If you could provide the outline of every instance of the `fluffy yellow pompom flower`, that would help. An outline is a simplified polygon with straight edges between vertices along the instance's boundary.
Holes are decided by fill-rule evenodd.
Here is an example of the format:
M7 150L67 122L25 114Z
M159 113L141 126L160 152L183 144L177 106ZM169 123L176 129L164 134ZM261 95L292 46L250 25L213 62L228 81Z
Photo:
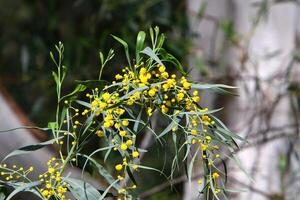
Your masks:
M189 82L185 81L183 84L183 86L185 89L189 89L191 85Z
M121 131L120 130L119 135L122 137L126 136L126 131Z
M99 137L103 137L104 136L104 132L100 130L98 130L97 132L96 130L96 135Z
M147 110L147 112L148 116L152 116L152 113L153 109L149 107Z
M156 90L153 88L151 88L148 92L149 96L154 97L156 93Z
M122 164L117 164L115 167L115 168L117 171L121 171L123 168Z
M55 169L51 167L48 169L48 171L51 175L52 174L55 172Z
M138 151L134 151L132 154L133 158L137 158L139 156L139 152Z
M128 126L129 125L129 121L127 120L123 120L122 123L123 126Z
M105 101L108 101L110 98L110 94L107 92L103 94L102 97Z
M126 151L128 147L126 144L123 144L120 146L121 150Z
M133 141L131 140L127 140L126 143L127 146L131 146L133 143Z
M214 172L212 175L213 179L217 179L221 176L216 172Z
M167 113L169 111L168 107L167 107L164 105L161 106L161 110L163 113Z

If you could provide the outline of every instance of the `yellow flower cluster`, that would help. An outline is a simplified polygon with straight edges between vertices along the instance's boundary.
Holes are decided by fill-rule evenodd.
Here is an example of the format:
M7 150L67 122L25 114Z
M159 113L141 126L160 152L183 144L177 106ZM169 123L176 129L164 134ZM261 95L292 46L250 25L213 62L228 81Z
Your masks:
M97 88L93 89L91 94L86 94L90 102L90 108L83 111L82 115L94 116L101 127L97 126L95 133L99 138L105 137L110 138L110 144L114 146L114 150L119 152L124 162L115 164L115 169L117 172L119 181L124 181L127 172L126 167L135 171L139 168L134 160L139 158L140 153L135 145L136 139L136 133L131 130L133 125L129 122L136 119L125 118L126 106L140 106L144 108L147 115L151 117L155 111L159 111L163 114L169 117L177 116L183 112L189 112L188 119L185 129L193 144L198 144L201 150L203 159L207 160L210 167L217 158L214 151L218 150L218 146L212 144L212 138L207 132L207 128L214 125L216 123L204 112L208 112L208 109L203 109L199 106L200 98L198 91L192 89L192 83L188 81L186 77L183 76L179 78L174 74L168 74L166 67L159 64L155 66L147 67L143 64L137 65L132 70L127 67L123 69L121 74L116 75L112 85L104 87L103 91L99 92ZM126 196L127 186L119 190L119 194ZM175 132L181 128L175 127L171 130ZM214 180L218 178L216 174L211 175Z
M40 180L43 184L43 188L40 189L40 192L44 198L45 199L49 199L53 197L64 200L66 199L66 195L68 184L67 182L64 182L61 176L61 169L62 171L61 161L55 158L51 158L47 163L48 169L45 173L39 175Z
M0 173L1 177L3 177L6 181L17 180L23 179L27 177L28 174L34 170L34 168L32 166L25 170L23 167L18 167L17 165L13 165L10 167L6 164L1 164L0 167Z

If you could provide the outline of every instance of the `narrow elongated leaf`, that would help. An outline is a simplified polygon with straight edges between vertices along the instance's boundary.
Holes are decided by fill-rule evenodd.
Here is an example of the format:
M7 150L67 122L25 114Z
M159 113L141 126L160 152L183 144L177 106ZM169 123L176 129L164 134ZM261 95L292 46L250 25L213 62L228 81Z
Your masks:
M246 142L246 140L242 137L234 133L233 133L230 131L220 127L217 127L217 130L224 134L225 134L233 138Z
M84 91L84 89L85 91L87 87L86 86L82 84L78 84L74 90L70 93L62 97L61 100L62 100L68 97L72 96L77 93L80 92Z
M165 65L162 63L162 62L155 53L150 47L146 47L143 51L140 52L147 55L159 64L163 66Z
M108 187L107 188L102 194L99 199L99 200L103 200L106 196L108 192L114 185L118 183L119 180L117 180L114 182Z
M4 193L0 193L0 200L5 200L6 197Z
M133 130L134 132L138 132L138 128L140 123L139 123L141 120L142 113L143 109L141 109L136 119L136 122L134 123Z
M78 154L81 156L87 159L94 165L101 176L103 176L108 183L111 184L114 182L115 182L115 180L107 170L95 160L89 156L81 154ZM114 184L114 186L118 191L121 187L118 184Z
M192 173L195 160L199 150L199 147L193 156L189 164L188 171L187 169L187 174L189 182L190 183L191 183Z
M87 87L91 88L98 87L101 91L105 86L109 85L109 82L108 82L104 80L84 80L86 81L79 80L74 81L76 82L86 86Z
M18 193L23 191L27 191L27 190L39 185L40 183L38 180L37 182L23 183L19 185L21 186L16 187L16 189L11 193L10 194L6 199L6 200L10 200L11 199Z
M140 55L139 55L141 50L143 49L144 45L145 38L146 34L144 31L140 31L138 34L136 44L136 63L138 64L140 59Z
M180 116L176 116L178 117L174 117L171 123L162 131L158 137L159 138L160 138L167 134L167 133L171 131L174 126L178 126L177 125L181 120L182 117Z
M222 84L208 84L202 83L194 84L194 82L191 86L192 89L205 90L210 90L214 92L235 95L237 96L237 94L230 92L224 89L236 89L237 87L230 86Z
M98 200L101 194L98 191L95 187L88 183L84 181L78 179L70 178L64 178L64 179L68 184L69 182L69 186L68 188L74 197L78 200Z
M184 71L183 67L179 61L172 55L166 52L166 49L165 51L162 47L160 50L161 57L162 55L162 60L173 64L176 69L177 69L181 74L186 75L188 74Z
M126 169L127 173L128 174L131 181L136 185L137 185L137 183L134 177L134 176L131 171L129 167L127 165Z
M220 111L224 108L221 108L217 109L211 110L200 112L181 112L181 114L192 115L205 115L215 113Z
M116 36L112 35L113 38L123 45L125 52L126 57L129 65L131 67L130 57L129 54L129 50L128 45L125 41L120 38Z
M80 100L76 100L77 103L84 106L88 108L91 108L91 104Z
M49 140L48 141L36 144L25 146L13 151L6 156L3 160L5 160L10 157L14 156L27 154L40 149L44 147L52 144L56 141L62 137L58 138L57 138Z

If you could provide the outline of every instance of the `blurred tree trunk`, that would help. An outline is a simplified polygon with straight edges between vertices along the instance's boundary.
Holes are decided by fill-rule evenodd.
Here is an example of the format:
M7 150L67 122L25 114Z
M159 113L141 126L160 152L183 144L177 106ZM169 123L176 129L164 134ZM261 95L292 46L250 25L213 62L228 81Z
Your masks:
M190 64L195 70L198 58L209 67L208 78L239 87L239 97L218 97L210 96L201 98L210 101L205 104L211 108L219 105L225 108L223 117L232 130L244 136L249 140L249 144L241 144L241 149L238 156L243 167L255 181L253 182L233 163L229 163L231 180L229 188L238 189L246 188L250 191L231 196L230 199L247 200L285 199L300 189L295 184L291 187L287 185L292 175L288 168L299 169L299 164L295 160L293 166L289 165L289 154L292 146L299 145L294 141L300 127L292 125L300 119L292 116L291 97L288 90L289 84L293 82L299 83L299 70L293 61L296 41L297 16L297 3L289 2L278 3L266 0L250 1L233 0L223 1L213 0L209 1L193 0L187 0L187 6L190 16L191 31L201 37L194 38L193 47L190 60ZM190 187L187 182L185 187L184 200L196 199L199 188L195 180ZM206 7L203 17L199 18L198 12L205 3ZM292 139L283 135L293 135ZM229 29L232 22L233 32ZM287 191L294 187L294 191Z
M287 169L279 169L282 164L282 160L286 157L293 139L287 137L283 137L276 140L269 139L279 134L274 129L281 129L281 134L290 133L283 128L290 126L292 122L290 99L287 88L290 82L289 70L294 71L294 67L291 63L294 55L296 26L297 19L296 12L296 4L291 2L285 3L276 3L269 1L256 1L256 2L235 0L235 24L236 30L244 39L240 42L239 47L233 50L231 62L232 66L232 71L240 76L236 81L239 91L240 96L231 107L240 112L231 112L231 116L230 121L232 129L242 134L246 137L253 146L241 151L238 155L243 166L254 180L252 183L243 173L235 173L234 177L237 181L236 188L246 186L251 186L249 192L245 192L238 195L235 199L250 200L281 199L285 199L287 194L283 193L287 186L284 181L283 176Z

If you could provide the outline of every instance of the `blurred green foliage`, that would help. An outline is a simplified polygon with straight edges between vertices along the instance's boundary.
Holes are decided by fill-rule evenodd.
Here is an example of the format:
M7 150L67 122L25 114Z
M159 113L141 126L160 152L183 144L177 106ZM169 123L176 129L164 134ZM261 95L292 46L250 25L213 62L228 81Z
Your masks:
M6 86L13 95L18 103L36 124L42 126L53 117L55 93L51 72L54 68L49 58L49 52L58 41L62 41L65 45L65 64L70 69L66 82L65 92L70 92L74 80L97 79L99 63L98 53L101 49L106 54L111 46L117 51L122 51L122 47L109 35L113 34L122 37L130 44L135 43L136 35L139 30L146 30L151 26L159 26L162 31L166 33L168 44L166 48L177 57L184 58L189 48L189 37L185 1L175 0L100 0L96 1L78 0L74 1L68 0L63 1L57 0L46 1L28 0L1 0L0 5L0 25L1 29L0 48L0 82ZM111 67L107 67L104 73L105 79L110 79L124 60L114 60Z

